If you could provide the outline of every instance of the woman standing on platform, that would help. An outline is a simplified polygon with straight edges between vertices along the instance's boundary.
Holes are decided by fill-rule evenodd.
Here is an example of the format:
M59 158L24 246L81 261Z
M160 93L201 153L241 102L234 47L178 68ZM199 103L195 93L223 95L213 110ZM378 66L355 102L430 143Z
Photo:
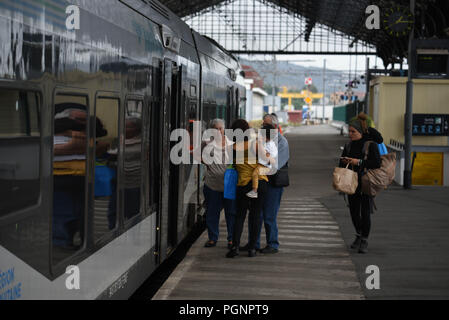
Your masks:
M349 163L352 170L358 173L358 187L355 194L348 196L351 218L356 231L356 238L350 248L357 249L359 253L367 253L368 244L367 240L369 236L371 225L371 218L370 216L373 211L373 198L362 193L361 188L361 178L365 169L373 169L380 168L381 164L381 160L377 144L373 143L366 144L368 141L372 141L371 132L369 132L366 120L366 115L362 114L355 119L351 121L349 125L349 137L351 141L346 145L341 156L340 167L345 167ZM365 148L368 149L368 156L365 161Z
M206 222L209 240L205 243L205 247L215 247L219 237L219 228L220 212L224 209L227 228L227 246L229 250L232 246L232 239L235 214L235 200L225 199L223 194L224 188L224 176L229 158L232 153L232 143L225 135L225 122L221 119L215 119L211 121L210 129L216 130L213 141L204 141L201 146L201 152L208 146L209 152L213 150L213 161L208 163L203 161L206 168L203 192L205 197L206 207Z
M237 141L234 146L235 153L244 155L242 161L236 161L236 158L234 157L235 166L238 173L238 179L236 195L236 218L234 226L233 239L233 245L231 249L225 257L232 258L239 255L239 250L240 240L246 217L249 209L249 216L248 220L249 228L248 256L253 258L256 254L255 246L257 241L258 231L261 223L260 216L263 204L266 196L268 185L268 178L265 174L259 176L258 194L257 198L249 198L246 194L252 190L252 175L254 170L257 166L257 160L254 151L258 149L258 142L249 140L248 134L243 136L238 136ZM247 133L250 128L248 122L242 119L238 119L233 122L232 129L236 136L238 132L243 133ZM264 156L262 151L259 155ZM249 158L253 155L253 159ZM240 129L242 131L235 131Z

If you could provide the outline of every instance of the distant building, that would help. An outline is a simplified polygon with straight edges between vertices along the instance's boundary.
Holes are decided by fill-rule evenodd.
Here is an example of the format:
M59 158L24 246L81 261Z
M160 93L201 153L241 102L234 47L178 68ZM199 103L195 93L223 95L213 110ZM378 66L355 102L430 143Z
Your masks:
M279 97L275 97L268 95L268 93L262 89L264 85L263 79L257 71L253 67L246 65L242 65L242 69L244 70L245 74L246 98L247 98L246 105L246 120L250 121L257 120L261 120L265 113L271 113L280 110L281 102Z
M351 92L348 96L347 92L343 91L339 91L332 93L330 96L330 103L336 106L349 104L350 103L354 102L355 97L357 97L357 100L362 101L365 99L365 95L367 95L363 92Z
M246 65L242 65L242 68L245 74L245 79L249 79L253 80L253 82L251 86L251 89L256 88L262 88L264 87L264 83L263 79L260 75L253 67Z
M264 102L264 98L269 95L262 89L256 87L249 91L247 86L247 95L246 108L247 112L246 113L246 120L250 121L255 120L261 120L264 114L264 109L265 105ZM252 86L249 84L249 88Z
M269 95L264 98L264 104L267 108L268 106L268 113L272 113L277 112L281 110L281 98L282 97Z
M312 119L321 119L332 120L333 118L333 112L334 106L332 105L327 105L323 107L322 105L313 105L308 108L309 117L307 118ZM323 114L323 110L324 112L324 117Z

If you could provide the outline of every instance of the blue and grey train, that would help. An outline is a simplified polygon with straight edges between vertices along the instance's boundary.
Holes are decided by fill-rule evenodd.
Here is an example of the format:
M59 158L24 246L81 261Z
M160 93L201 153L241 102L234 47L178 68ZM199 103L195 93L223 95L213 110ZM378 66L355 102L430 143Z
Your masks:
M183 128L191 132L194 120L206 123L213 118L223 118L228 123L245 113L245 92L238 60L212 40L197 33L160 3L151 0L0 0L0 299L121 299L129 297L156 269L201 220L204 211L202 193L203 165L189 164L175 165L168 160L173 143L169 137L173 129Z

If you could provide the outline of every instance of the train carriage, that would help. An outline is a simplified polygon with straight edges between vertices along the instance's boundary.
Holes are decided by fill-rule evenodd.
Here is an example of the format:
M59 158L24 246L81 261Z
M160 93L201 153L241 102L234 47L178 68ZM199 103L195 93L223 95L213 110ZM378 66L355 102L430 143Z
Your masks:
M202 166L193 164L174 165L169 159L170 151L176 141L170 141L171 132L179 127L191 131L193 121L205 123L218 116L229 122L242 115L245 89L238 81L240 69L238 61L212 40L199 35L157 1L144 0L73 0L19 1L1 0L0 5L0 160L0 274L2 278L0 293L1 299L117 299L129 297L151 273L166 259L202 218ZM71 288L68 279L72 275L70 265L79 269L80 288ZM71 30L66 22L79 8L80 27Z

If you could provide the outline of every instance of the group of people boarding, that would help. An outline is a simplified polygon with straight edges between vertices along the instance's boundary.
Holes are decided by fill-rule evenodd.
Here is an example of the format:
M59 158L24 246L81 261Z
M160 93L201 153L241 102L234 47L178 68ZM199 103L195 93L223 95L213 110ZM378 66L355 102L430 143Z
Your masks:
M212 143L213 153L226 161L216 161L206 165L204 192L206 203L206 222L209 240L205 243L205 247L216 247L219 235L219 224L220 212L224 208L228 235L228 252L226 257L231 258L239 255L241 251L247 251L249 257L254 257L258 251L265 254L277 253L279 248L277 221L277 216L284 188L289 184L285 183L287 172L289 156L289 146L287 140L279 131L279 122L276 114L269 114L264 117L262 126L263 134L256 139L245 138L232 142L225 136L225 122L220 119L216 119L211 122L211 128L218 131L222 139L204 141L202 145L203 149ZM224 195L224 177L229 163L233 163L238 175L236 194L235 200L226 199ZM235 132L248 132L250 126L246 120L238 119L233 122L231 129ZM248 243L240 247L240 240L247 214L248 216ZM260 237L263 222L266 234L266 245L262 250L260 244ZM242 159L237 159L237 154L243 155Z
M211 128L217 130L222 139L203 141L202 148L208 145L213 147L214 155L218 155L226 161L216 161L206 165L204 192L206 203L206 222L209 239L204 247L215 247L218 241L220 212L224 209L227 227L228 252L225 257L232 258L238 256L241 251L247 251L249 257L254 257L259 252L265 254L277 253L279 249L277 217L284 189L289 184L288 179L289 143L281 133L276 114L268 114L264 117L262 128L264 134L257 139L241 139L235 142L230 141L225 134L225 122L218 118L211 122ZM373 211L373 197L362 192L362 176L367 170L380 168L382 163L378 145L384 143L380 133L372 127L366 114L362 113L349 122L349 137L350 141L346 144L340 159L339 167L349 167L356 172L359 180L356 192L348 196L350 214L357 235L351 247L361 253L367 253L369 235L371 228L371 215ZM224 178L228 163L232 163L238 174L238 179L235 200L226 199L224 195ZM247 132L251 127L245 119L236 119L232 125L233 132ZM241 236L248 213L248 244L240 246ZM260 241L262 223L266 233L266 246L261 250ZM235 161L238 152L244 155L242 161ZM256 156L256 161L251 161L251 155Z

